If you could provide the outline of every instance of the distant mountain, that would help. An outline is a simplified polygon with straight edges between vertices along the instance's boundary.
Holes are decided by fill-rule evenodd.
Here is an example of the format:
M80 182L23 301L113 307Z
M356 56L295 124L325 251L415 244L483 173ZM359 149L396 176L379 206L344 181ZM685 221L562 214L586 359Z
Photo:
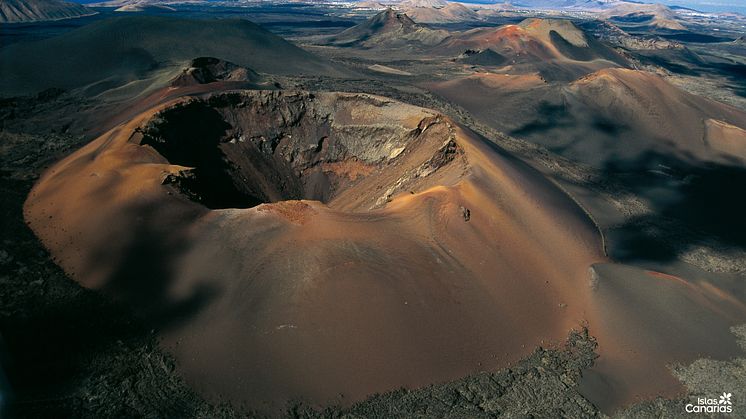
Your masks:
M199 3L203 0L106 0L104 1L96 1L92 3L86 3L90 7L113 8L117 11L139 12L144 11L162 12L165 11L172 11L176 10L173 6L181 4Z
M486 66L512 65L514 73L539 73L545 80L572 80L584 74L604 68L629 65L625 59L615 51L588 35L569 20L557 19L529 18L516 25L507 25L497 28L479 28L455 34L436 47L434 51L446 54L462 54L456 59L465 63Z
M450 3L444 0L404 0L399 3L399 7L403 9L412 8L442 8L448 6Z
M361 9L384 10L390 7L382 3L374 0L365 0L363 1L359 1L354 4L356 8Z
M404 13L399 13L390 8L377 14L364 22L349 28L334 36L332 42L339 44L354 44L363 42L377 37L391 35L403 35L414 32L418 29L418 25Z
M472 21L479 20L480 16L474 11L459 3L448 3L444 6L440 7L428 6L411 6L407 2L400 5L404 12L417 22L424 23L444 23Z
M447 32L434 30L417 23L406 14L389 8L366 21L329 38L328 42L338 45L359 46L370 48L397 45L408 45L412 46L418 44L433 45L443 40L448 36Z
M670 8L661 4L643 4L627 2L620 2L602 13L601 16L616 22L649 26L655 28L674 30L683 30L687 29L678 21L677 13Z
M58 20L81 17L96 14L94 10L76 3L73 3L60 0L0 0L0 23L14 23Z
M626 0L514 0L510 3L517 7L532 8L573 9L598 13L600 17L613 20L617 22L648 26L654 28L674 30L683 30L687 29L679 22L676 11L669 7L661 4L652 4Z
M391 9L407 16L417 23L444 23L461 22L479 20L480 16L472 9L461 3L442 0L415 0L389 1L364 0L355 3L355 7L359 9L382 10Z
M130 3L117 8L114 12L171 12L177 10L169 6L146 1L137 1L139 2Z
M444 42L440 47L446 50L461 51L466 49L477 50L491 49L503 55L521 57L525 59L569 59L582 61L603 58L609 59L616 58L612 51L597 43L582 30L569 20L561 19L551 19L529 18L516 25L507 25L497 28L479 28L467 31L453 36Z
M622 2L622 0L512 0L510 3L517 7L538 8L559 8L582 7L605 7L611 4Z

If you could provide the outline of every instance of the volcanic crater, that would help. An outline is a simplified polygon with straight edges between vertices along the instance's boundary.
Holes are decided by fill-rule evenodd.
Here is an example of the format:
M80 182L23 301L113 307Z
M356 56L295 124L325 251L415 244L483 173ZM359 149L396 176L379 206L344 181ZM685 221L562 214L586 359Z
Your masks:
M130 305L157 330L165 348L173 354L186 381L207 397L235 402L262 411L281 411L287 402L300 400L320 405L349 403L377 392L441 382L515 362L541 342L563 342L569 330L581 326L588 303L588 265L605 260L596 226L576 203L539 173L437 112L366 94L238 90L174 99L121 124L51 168L34 188L25 204L25 218L65 271L86 287L99 289Z
M210 208L245 208L267 203L289 200L313 200L354 210L379 208L395 193L405 190L412 192L434 185L432 180L442 181L442 176L428 176L440 170L455 179L468 172L463 152L456 143L452 127L437 115L424 115L413 129L397 124L395 115L391 122L357 120L355 113L364 113L372 109L384 109L385 100L372 97L335 97L325 94L247 91L223 94L176 104L160 111L139 130L140 144L151 146L172 164L186 166L184 170L169 175L163 180L194 200Z
M25 203L25 218L62 268L85 287L102 290L130 306L157 330L162 344L177 360L177 371L199 392L210 399L239 403L255 411L278 414L297 400L319 406L353 403L375 393L404 387L416 388L507 366L527 355L535 346L564 342L569 330L588 326L599 342L599 361L593 380L615 383L616 403L628 401L636 394L675 393L679 385L665 366L706 353L727 358L738 351L728 326L745 315L743 305L723 298L722 290L652 277L645 272L608 263L597 225L572 198L536 170L439 113L368 94L323 92L234 90L175 99L144 112L108 132L52 167L36 184ZM645 298L664 295L686 309L688 318L703 319L694 325L677 322L679 310L657 311ZM656 353L641 363L637 353Z

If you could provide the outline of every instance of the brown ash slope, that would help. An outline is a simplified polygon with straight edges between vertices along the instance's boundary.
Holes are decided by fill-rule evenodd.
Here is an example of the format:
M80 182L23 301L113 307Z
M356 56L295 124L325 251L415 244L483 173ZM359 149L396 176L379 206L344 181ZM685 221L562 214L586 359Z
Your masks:
M746 126L746 113L735 108L684 92L653 73L617 68L609 68L592 73L568 84L549 83L533 75L478 74L431 85L433 91L463 106L498 129L531 140L583 163L599 168L616 167L620 170L640 170L653 169L656 162L649 162L635 166L644 155L657 154L699 165L708 162L727 164L746 160L744 133Z
M67 271L87 287L102 289L129 303L160 329L166 346L178 358L181 373L204 395L273 410L296 398L316 404L347 403L402 386L415 387L459 378L484 368L493 369L518 360L542 341L561 342L570 329L580 327L588 265L604 260L595 226L573 201L531 169L506 156L440 114L373 96L360 94L243 92L175 102L145 113L105 135L52 169L30 196L26 209L30 222ZM184 309L173 312L160 312L167 300Z
M562 342L569 330L587 325L599 339L599 352L607 367L598 371L598 379L613 384L602 396L618 395L612 403L630 402L635 387L640 395L673 394L681 388L666 369L667 363L690 360L704 353L727 358L738 351L727 327L745 317L744 307L728 298L728 291L636 270L617 279L620 267L607 265L596 225L568 195L537 172L439 113L367 94L239 91L173 100L141 114L104 135L50 169L34 188L25 205L25 217L62 267L84 286L105 291L131 306L160 331L164 346L178 359L179 371L196 390L213 400L227 400L266 412L280 412L289 401L300 400L316 405L348 404L373 394L402 387L416 388L510 365L539 345ZM676 322L681 311L662 312L646 295L664 295L671 301L689 301L687 313L701 320L692 324ZM659 380L640 379L654 370ZM649 335L660 335L651 348Z
M466 51L476 51L485 52L489 50L505 58L505 61L496 61L496 66L513 66L509 69L512 74L538 72L547 80L560 80L567 81L603 68L628 66L627 60L619 54L576 26L570 20L529 18L516 25L508 25L496 28L479 28L454 34L433 49L436 54L460 54Z
M353 51L357 55L364 57L367 51L381 54L388 53L403 60L410 60L414 57L451 58L463 63L498 68L502 71L514 74L527 74L539 72L546 80L570 81L603 68L631 66L625 57L585 32L568 19L530 18L514 25L478 28L460 32L436 30L415 22L406 15L389 9L362 23L329 38L314 40L323 44Z
M572 329L586 324L599 339L599 367L587 374L594 391L585 393L606 410L640 398L675 394L682 390L666 366L704 356L727 358L738 352L727 328L745 318L738 287L694 275L678 277L608 263L594 220L554 183L441 114L367 94L287 92L240 92L208 94L222 89L271 88L272 77L220 59L194 59L185 71L172 72L167 86L117 116L122 123L52 169L41 180L27 202L26 218L66 271L87 287L101 290L137 310L159 334L165 347L178 358L178 370L202 395L276 413L291 399L318 405L348 404L375 392L402 386L413 388L511 364L538 345L554 345ZM632 145L668 144L639 134L665 133L693 148L682 154L721 159L720 152L738 153L739 118L722 107L672 90L653 76L619 69L601 71L567 85L549 83L530 67L546 59L534 55L518 75L479 73L468 77L469 83L451 85L457 104L476 97L500 115L493 121L519 123L520 135L545 133L541 118L556 116L552 107L524 112L511 101L561 98L567 110L593 115L587 126L593 134L621 135L614 117L635 125ZM569 27L540 22L531 28L534 40L551 42L554 64L565 66L583 61L558 47L588 48L589 40ZM692 140L702 118L710 125L704 146ZM500 62L503 56L486 49L476 54L488 62ZM569 129L584 122L564 118L551 127ZM660 123L680 112L688 123ZM395 34L408 25L399 22L390 33ZM665 108L669 100L683 106Z

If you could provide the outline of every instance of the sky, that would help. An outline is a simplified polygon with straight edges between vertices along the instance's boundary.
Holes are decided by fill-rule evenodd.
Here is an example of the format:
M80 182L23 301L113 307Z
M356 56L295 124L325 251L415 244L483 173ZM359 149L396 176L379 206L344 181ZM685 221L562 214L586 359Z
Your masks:
M737 12L746 15L746 0L632 0L645 3L660 3L671 6L672 5L686 7L706 12ZM456 0L471 3L502 3L507 0ZM519 4L522 3L530 3L532 0L508 0L506 1ZM104 0L71 0L80 3L87 3L103 1ZM566 0L557 0L558 3L562 3ZM312 2L312 0L307 1Z
M694 9L709 12L737 12L746 14L746 0L658 0L654 2L670 5L675 5L693 8Z
M746 0L632 0L645 3L659 3L671 6L679 6L686 7L706 12L736 12L746 14ZM501 3L506 0L463 0L461 1L476 3ZM530 3L532 0L507 0L513 3ZM557 0L557 3L564 3L564 0Z

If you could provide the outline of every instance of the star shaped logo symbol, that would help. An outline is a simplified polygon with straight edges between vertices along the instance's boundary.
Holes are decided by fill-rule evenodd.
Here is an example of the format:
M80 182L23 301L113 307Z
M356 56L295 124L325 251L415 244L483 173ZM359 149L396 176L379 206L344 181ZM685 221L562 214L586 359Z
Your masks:
M724 392L720 397L719 402L719 404L724 404L731 405L732 403L731 401L732 393L728 393Z

